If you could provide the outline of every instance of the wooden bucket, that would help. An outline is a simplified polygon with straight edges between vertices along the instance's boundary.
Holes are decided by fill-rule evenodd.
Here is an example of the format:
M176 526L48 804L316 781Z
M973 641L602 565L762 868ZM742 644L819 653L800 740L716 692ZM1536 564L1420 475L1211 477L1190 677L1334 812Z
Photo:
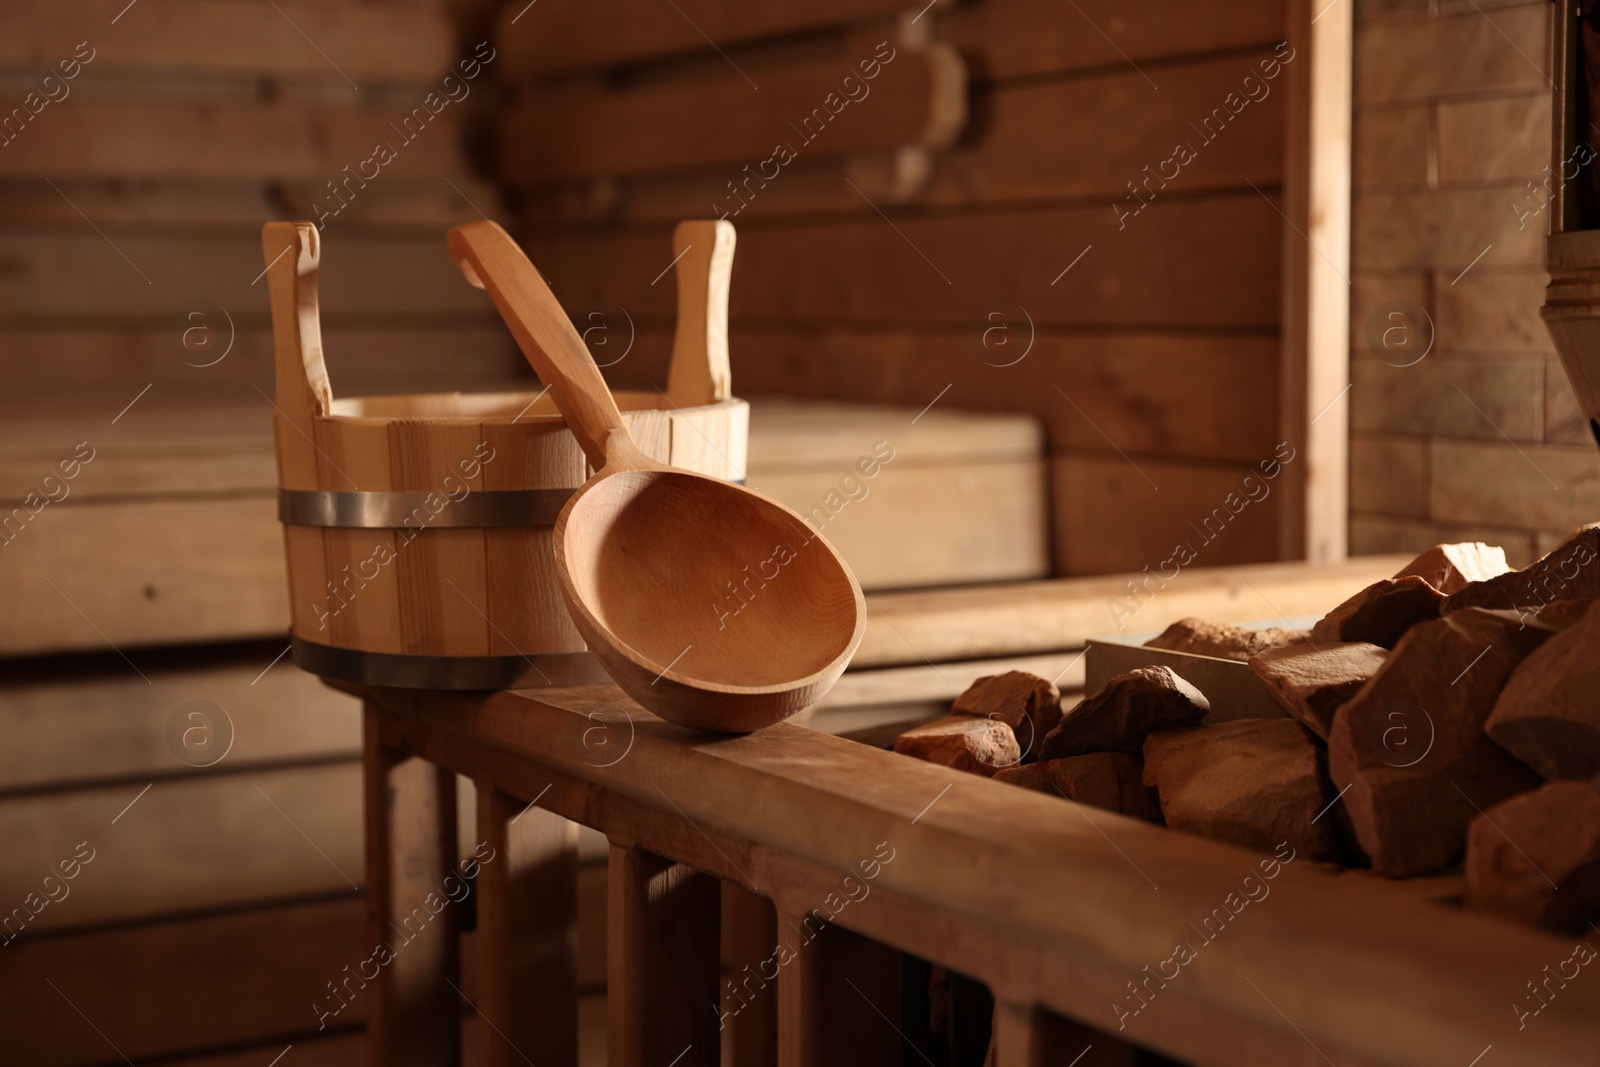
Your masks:
M323 676L384 686L480 690L607 681L567 616L552 557L553 522L564 503L589 474L585 456L544 393L446 394L333 399L322 356L317 289L320 235L311 223L272 223L263 228L263 246L270 282L276 368L275 436L291 605L293 659L300 667ZM680 314L667 392L616 394L634 440L656 460L717 477L743 479L749 406L730 397L726 339L727 288L735 238L727 222L687 222L674 235Z

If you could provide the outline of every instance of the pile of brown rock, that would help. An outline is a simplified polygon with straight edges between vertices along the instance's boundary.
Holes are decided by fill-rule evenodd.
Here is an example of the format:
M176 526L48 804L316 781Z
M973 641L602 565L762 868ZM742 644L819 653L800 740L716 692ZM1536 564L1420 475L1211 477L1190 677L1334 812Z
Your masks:
M1554 928L1575 931L1600 916L1600 528L1584 527L1553 553L1520 572L1509 569L1502 550L1477 543L1435 546L1397 573L1333 608L1308 634L1184 620L1148 643L1152 647L1246 661L1286 716L1206 724L1208 698L1166 666L1145 667L1117 677L1064 713L1054 685L1019 671L981 679L957 700L949 718L907 731L896 741L896 751L1264 852L1286 840L1302 855L1400 878L1437 872L1464 859L1467 904Z

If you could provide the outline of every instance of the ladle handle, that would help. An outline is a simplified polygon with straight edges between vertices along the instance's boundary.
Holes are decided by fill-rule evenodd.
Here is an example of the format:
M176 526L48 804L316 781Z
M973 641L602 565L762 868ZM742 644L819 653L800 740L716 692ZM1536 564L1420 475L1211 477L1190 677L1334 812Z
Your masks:
M650 465L633 442L614 399L590 353L546 283L522 250L498 224L484 219L453 227L448 233L448 246L453 259L471 284L486 290L532 367L548 387L558 408L595 470L609 466L613 469Z

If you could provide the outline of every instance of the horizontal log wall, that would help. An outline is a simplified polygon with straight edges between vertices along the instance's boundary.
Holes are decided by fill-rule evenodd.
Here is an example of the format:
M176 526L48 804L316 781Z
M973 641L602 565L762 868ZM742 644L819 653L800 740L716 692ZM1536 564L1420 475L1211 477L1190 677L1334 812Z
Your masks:
M0 835L7 844L0 885L0 996L12 1007L0 1015L0 1044L17 1063L78 1067L170 1056L196 1067L261 1067L292 1043L295 1063L351 1065L365 1062L366 991L356 982L345 989L348 1006L320 1017L314 1006L339 1008L328 987L372 952L364 937L359 704L275 657L278 646L234 645L194 652L135 652L143 678L115 655L8 664L0 690ZM580 897L581 983L589 1039L598 1033L604 978L604 843L586 838ZM474 850L472 790L461 784L457 832L464 856ZM65 860L84 859L71 879L44 882ZM476 992L470 966L462 984L464 1014ZM205 718L183 717L175 734L174 713L187 707ZM464 960L473 959L474 934L464 935Z
M115 654L8 668L0 696L0 732L8 739L0 764L0 828L8 847L0 872L0 895L8 922L0 955L0 993L12 1007L0 1015L0 1043L16 1061L66 1066L121 1062L116 1049L136 1059L254 1044L314 1046L320 1036L311 1006L318 990L361 952L359 765L359 713L354 703L283 663L264 672L279 648L253 645L205 655L141 653L142 678ZM84 859L70 880L44 881L73 857ZM333 1034L360 1031L359 1011L337 1020Z
M7 519L0 575L10 603L0 645L13 658L72 646L97 652L0 663L0 1061L61 1066L178 1061L196 1067L264 1067L292 1044L289 1067L364 1063L363 999L320 1026L313 1006L346 966L364 958L358 707L279 657L288 610L281 568L240 564L282 558L270 447L272 351L259 231L263 222L340 209L324 225L325 344L336 394L480 387L516 374L520 362L488 304L451 268L442 239L446 226L501 210L493 184L478 177L463 143L495 91L492 60L435 116L424 100L485 39L458 26L444 0L85 0L18 0L0 8L0 490ZM13 510L51 474L81 439L94 454L43 520L17 519ZM80 847L94 857L66 884L43 881ZM381 140L394 143L395 159L352 179Z
M454 20L444 0L260 4L243 0L101 0L71 5L22 0L0 11L0 392L27 390L31 406L77 391L87 380L107 389L199 390L236 396L243 383L270 381L266 285L261 280L260 225L269 219L320 218L324 224L328 358L336 394L477 386L518 373L518 362L486 302L456 277L442 246L445 227L501 210L494 184L480 177L465 145L494 102L497 52Z
M727 214L740 229L730 312L736 391L1032 413L1048 424L1055 500L1054 563L1058 574L1089 574L1158 564L1283 439L1280 370L1289 66L1260 67L1289 31L1280 0L1196 1L1141 14L1104 0L1076 5L1024 0L897 8L876 2L740 6L691 2L643 20L607 18L605 5L502 3L498 20L506 57L499 71L519 100L502 126L502 172L516 189L531 253L569 310L632 331L628 358L607 370L614 382L640 388L663 381L673 310L672 290L656 280L670 260L665 237L675 219ZM1205 555L1207 564L1274 558L1281 552L1280 495L1254 505ZM954 56L965 88L958 135L928 130L951 110L924 82ZM803 122L837 88L831 123ZM894 53L868 82L860 61ZM1184 143L1194 158L1158 172Z

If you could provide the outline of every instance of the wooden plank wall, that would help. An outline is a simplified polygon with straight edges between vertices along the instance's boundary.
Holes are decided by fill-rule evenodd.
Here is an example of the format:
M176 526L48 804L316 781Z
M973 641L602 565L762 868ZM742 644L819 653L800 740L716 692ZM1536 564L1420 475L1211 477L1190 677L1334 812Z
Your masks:
M324 984L362 954L359 716L356 703L283 664L263 674L277 647L237 646L198 665L192 655L140 653L141 676L114 654L8 668L0 697L0 838L7 842L0 883L6 926L0 954L0 993L11 1007L0 1015L0 1043L11 1061L64 1066L151 1059L176 1053L307 1042L360 1029L358 1009L319 1036L311 1005ZM205 716L195 720L177 710L186 705Z
M458 64L481 54L442 0L82 0L16 0L0 6L0 439L0 492L9 510L84 439L96 453L50 527L8 533L0 564L14 600L0 645L13 657L45 647L31 638L66 625L103 653L0 661L0 1062L66 1066L138 1062L264 1067L293 1043L286 1065L363 1063L362 1000L320 1028L312 1006L364 953L358 707L279 658L286 616L281 575L270 585L238 570L238 559L280 552L269 497L276 480L262 443L271 413L271 346L259 226L339 207L327 183L343 189L346 203L323 227L325 346L338 393L487 386L516 374L521 363L485 300L461 281L444 252L444 228L501 208L493 184L477 177L463 144L495 90L491 60L466 82ZM36 435L20 418L82 427L40 453L16 446ZM385 139L397 155L364 184L349 178ZM433 113L426 95L471 90ZM185 444L165 451L140 445L150 435ZM208 767L202 745L233 743ZM174 538L153 531L181 514ZM145 572L143 589L112 579ZM110 553L128 566L96 567Z
M239 644L204 651L137 652L140 675L114 654L6 665L0 679L0 840L7 844L0 871L0 981L0 1043L6 1063L70 1067L154 1061L197 1067L264 1067L292 1044L294 1064L358 1065L366 1061L362 1029L367 999L359 983L349 987L349 1007L322 1019L313 1006L334 1004L327 983L346 981L345 968L366 958L361 815L359 705L281 660L272 666L277 645ZM605 842L584 840L579 916L586 1053L603 1047L604 962ZM475 849L473 793L464 781L458 799L458 836L464 857ZM464 935L463 1013L475 992L473 934Z
M1281 406L1285 175L1295 54L1275 48L1288 32L1283 0L1196 0L1135 10L1113 0L1009 0L901 5L879 0L733 5L691 0L649 16L621 18L622 0L503 4L496 28L516 100L501 123L501 164L536 260L570 310L627 331L633 347L609 372L615 382L640 387L664 380L674 294L658 277L669 261L665 236L675 219L727 214L740 229L731 305L734 372L737 391L1035 413L1047 422L1053 461L1055 569L1067 575L1155 567L1187 538L1205 565L1274 558L1297 534L1279 531L1280 494L1250 505L1210 544L1191 533L1284 438ZM801 124L833 92L836 114L822 131ZM868 83L860 63L893 54ZM1194 157L1177 165L1179 143Z
M35 400L86 385L236 393L270 382L270 334L259 241L261 223L277 218L323 218L326 346L336 394L480 386L516 374L519 362L486 303L456 277L442 245L444 227L500 210L493 184L478 177L462 143L493 101L496 52L457 26L445 0L163 0L17 1L0 9L0 392L31 391ZM232 337L227 358L203 367Z

